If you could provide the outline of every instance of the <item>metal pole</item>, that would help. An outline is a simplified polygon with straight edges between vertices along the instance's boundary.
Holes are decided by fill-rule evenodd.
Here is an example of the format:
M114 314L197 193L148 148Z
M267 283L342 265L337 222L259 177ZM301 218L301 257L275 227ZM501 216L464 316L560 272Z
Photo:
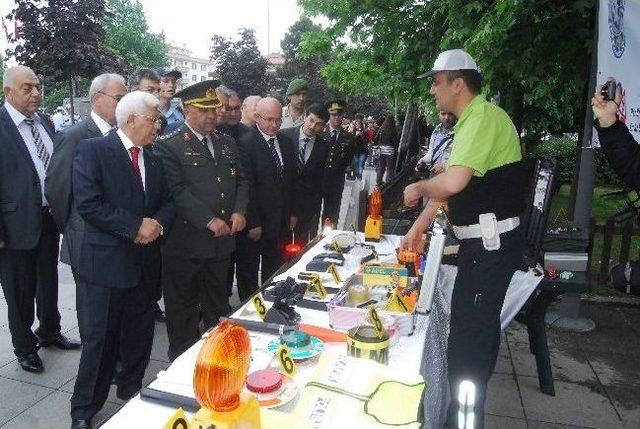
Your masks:
M271 52L270 45L270 0L267 0L267 54L268 56Z

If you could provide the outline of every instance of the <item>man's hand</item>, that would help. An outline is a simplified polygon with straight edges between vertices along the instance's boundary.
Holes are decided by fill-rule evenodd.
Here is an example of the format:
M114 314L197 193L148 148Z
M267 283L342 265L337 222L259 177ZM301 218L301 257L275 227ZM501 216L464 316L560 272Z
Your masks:
M156 240L160 234L162 230L161 225L155 219L151 218L143 218L143 220L136 237L134 242L138 244L148 244Z
M262 227L256 227L251 229L249 229L247 234L250 239L254 241L258 241L261 238L262 234Z
M230 219L232 224L231 229L231 234L234 234L244 229L246 225L246 221L245 216L239 213L233 213Z
M436 175L442 173L444 170L444 165L441 163L435 163L430 170L433 175Z
M216 236L223 236L230 235L231 231L229 227L225 221L219 218L215 217L208 223L207 228Z
M404 205L408 207L413 207L417 205L419 201L422 196L420 190L420 182L417 182L407 186L404 191Z
M415 222L407 233L403 238L400 245L401 249L422 252L424 248L425 242L423 238L423 234L424 230L421 225L418 225L418 222Z
M621 93L619 88L616 89L615 100L607 101L601 94L601 90L604 85L598 85L596 89L594 96L592 99L592 108L595 119L598 119L601 127L608 127L614 124L617 119L617 110L621 100ZM606 81L615 81L614 77L608 77Z
M289 227L290 225L290 230L294 230L296 228L298 221L298 217L296 216L290 216L290 222Z

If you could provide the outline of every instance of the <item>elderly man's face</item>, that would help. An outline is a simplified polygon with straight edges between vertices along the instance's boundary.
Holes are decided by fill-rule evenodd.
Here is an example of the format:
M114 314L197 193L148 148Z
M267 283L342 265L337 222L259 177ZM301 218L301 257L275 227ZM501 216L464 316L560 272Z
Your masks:
M14 108L27 117L31 117L39 108L42 100L40 83L36 75L31 70L19 70L16 75L12 86L4 86L5 97Z
M454 114L450 112L440 111L439 112L439 118L440 122L444 128L449 129L455 124L456 119Z
M103 119L110 125L115 126L116 124L115 110L118 102L127 94L127 89L123 83L111 78L105 87L104 91L100 91L94 94L92 98L92 109Z
M129 128L131 132L130 138L135 145L144 147L153 143L160 129L161 119L160 120L161 114L157 108L150 107L146 109L144 114L134 114L129 117Z
M241 112L242 105L241 101L238 97L234 96L227 99L227 102L224 106L225 111L226 115L226 122L228 126L233 126L239 123L241 119L242 115L242 110Z
M271 137L275 136L279 131L282 120L282 110L280 106L275 104L271 105L265 105L257 104L256 121L260 129L266 134Z
M215 108L201 108L189 105L184 106L185 120L194 130L203 135L207 135L211 133L215 130L217 123L217 113Z
M156 81L150 79L142 78L139 83L138 90L145 92L147 92L157 97L159 95L160 89L160 82Z
M241 108L241 112L242 122L246 124L251 125L255 124L256 120L256 105L260 98L254 97L248 100L246 98L243 103Z

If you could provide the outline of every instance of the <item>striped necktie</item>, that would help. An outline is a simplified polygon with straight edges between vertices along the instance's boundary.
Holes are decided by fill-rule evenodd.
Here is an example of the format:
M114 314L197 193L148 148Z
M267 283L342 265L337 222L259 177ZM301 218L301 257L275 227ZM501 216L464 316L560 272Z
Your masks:
M306 148L310 140L308 137L304 137L306 138L303 138L302 143L299 148L298 159L298 168L299 172L301 172L305 164L305 158Z
M38 130L37 126L33 118L27 118L23 120L30 128L32 134L33 140L33 144L35 145L36 151L38 157L42 162L46 170L50 160L51 155L47 149Z
M280 180L281 179L283 178L283 167L275 147L275 139L271 137L268 141L268 148L269 146L271 156L276 166Z

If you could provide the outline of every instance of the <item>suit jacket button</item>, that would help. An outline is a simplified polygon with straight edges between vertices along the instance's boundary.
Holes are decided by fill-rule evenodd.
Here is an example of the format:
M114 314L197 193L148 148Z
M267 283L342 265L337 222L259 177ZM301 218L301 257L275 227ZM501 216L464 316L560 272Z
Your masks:
M222 198L226 197L225 196L224 192L223 194L222 192L220 196L222 197L220 198Z
M221 178L219 177L217 177L217 181L220 182L221 182Z

